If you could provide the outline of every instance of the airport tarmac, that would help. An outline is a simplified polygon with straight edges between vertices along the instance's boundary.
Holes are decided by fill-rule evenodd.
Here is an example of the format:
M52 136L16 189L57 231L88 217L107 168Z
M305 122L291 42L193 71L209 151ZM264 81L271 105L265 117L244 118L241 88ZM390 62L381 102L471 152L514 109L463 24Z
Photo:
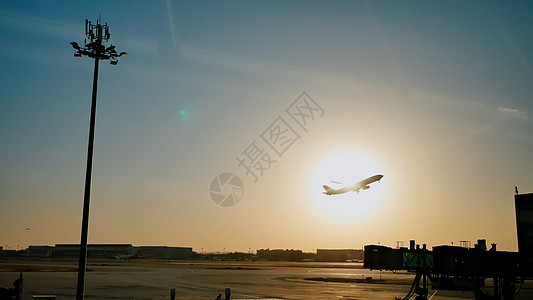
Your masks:
M361 263L320 263L310 262L294 263L286 262L166 261L140 260L126 261L104 260L88 260L87 267L85 299L170 299L170 289L176 289L176 299L215 299L219 293L224 296L224 288L231 288L231 299L288 299L294 300L327 299L383 299L392 300L396 297L403 297L407 294L413 277L412 273L400 272L374 271L363 269ZM24 272L23 300L28 299L37 294L53 294L58 299L74 299L76 293L77 271L77 260L1 260L0 265L0 287L10 287L20 271ZM444 300L473 299L473 292L437 291L432 300ZM529 289L520 293L516 300L532 299L533 291ZM430 295L436 291L430 291Z

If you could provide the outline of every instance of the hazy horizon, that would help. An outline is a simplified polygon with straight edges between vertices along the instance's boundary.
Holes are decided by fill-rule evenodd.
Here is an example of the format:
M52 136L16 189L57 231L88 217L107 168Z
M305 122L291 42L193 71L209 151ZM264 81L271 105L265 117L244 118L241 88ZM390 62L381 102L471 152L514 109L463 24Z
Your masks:
M99 15L110 27L111 43L128 54L115 66L102 61L100 67L88 243L185 246L196 250L301 249L358 248L370 243L396 247L396 240L434 246L483 239L498 245L498 250L517 250L514 192L533 193L533 123L530 115L533 110L533 38L531 34L533 3L525 1L332 1L203 1L188 2L170 1L95 1L88 3L25 1L0 3L1 63L0 126L0 245L7 247L79 243L94 60L73 57L72 41L83 44L85 18L94 22ZM333 180L348 185L376 174L384 174L383 180L357 193L323 196L323 185L336 186Z

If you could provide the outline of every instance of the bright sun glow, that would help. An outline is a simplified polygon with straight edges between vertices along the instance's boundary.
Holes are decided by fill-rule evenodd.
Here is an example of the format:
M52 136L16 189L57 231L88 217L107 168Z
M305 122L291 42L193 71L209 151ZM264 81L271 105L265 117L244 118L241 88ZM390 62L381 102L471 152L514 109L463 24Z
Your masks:
M356 152L349 151L335 153L324 158L311 172L309 181L311 194L310 198L319 215L322 215L331 220L345 223L348 222L356 222L371 217L383 204L385 197L385 191L387 175L372 159ZM321 193L324 192L323 185L336 189L346 186L352 185L357 182L377 174L385 175L380 184L377 182L370 184L370 189L366 190L362 190L358 193L350 192L343 194L329 196ZM342 184L333 183L332 181L341 182Z

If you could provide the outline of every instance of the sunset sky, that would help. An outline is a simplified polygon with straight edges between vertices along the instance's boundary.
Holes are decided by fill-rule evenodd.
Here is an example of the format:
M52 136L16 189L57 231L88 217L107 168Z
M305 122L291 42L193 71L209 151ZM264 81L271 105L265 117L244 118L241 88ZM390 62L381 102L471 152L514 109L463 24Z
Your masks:
M0 14L0 245L10 249L62 243L79 243L84 187L94 59L73 57L72 40L83 45L85 18L95 22L99 15L110 25L111 43L128 54L115 67L104 61L100 64L89 236L89 243L130 243L134 245L188 246L197 251L245 251L267 248L290 248L312 251L322 248L355 248L378 243L395 247L398 240L408 245L410 239L433 246L485 239L502 250L517 250L514 198L514 186L522 193L533 193L533 1L209 1L1 1ZM238 204L222 208L211 199L212 181L225 172L240 179L245 189ZM385 177L365 191L333 196L322 195L322 185L341 187L331 180L348 185L378 173ZM265 169L247 173L245 160L254 158ZM220 194L233 192L226 183Z

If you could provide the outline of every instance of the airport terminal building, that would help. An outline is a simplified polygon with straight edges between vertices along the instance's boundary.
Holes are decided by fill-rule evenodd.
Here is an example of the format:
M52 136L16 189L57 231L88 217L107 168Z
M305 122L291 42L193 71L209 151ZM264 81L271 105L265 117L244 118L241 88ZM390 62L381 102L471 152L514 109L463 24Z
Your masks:
M152 259L190 259L193 255L192 247L179 247L157 246L133 246L130 244L89 244L87 248L87 258L106 258L113 259L119 257L130 256L138 254L139 258ZM57 244L54 246L29 246L27 256L32 257L40 257L44 258L48 257L61 258L77 258L79 255L80 248L79 244Z

